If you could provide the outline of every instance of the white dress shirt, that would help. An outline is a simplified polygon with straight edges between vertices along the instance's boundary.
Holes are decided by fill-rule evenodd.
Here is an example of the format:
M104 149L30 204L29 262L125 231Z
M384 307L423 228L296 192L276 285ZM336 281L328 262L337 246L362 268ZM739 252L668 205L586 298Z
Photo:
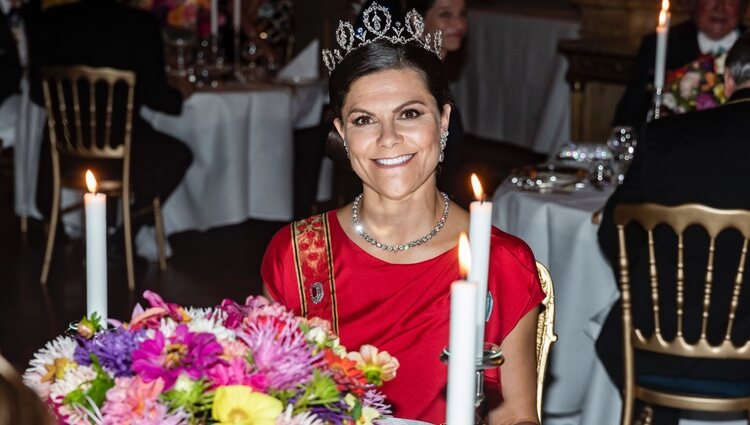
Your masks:
M726 53L733 45L739 36L739 31L735 30L718 40L712 40L702 32L698 32L698 42L700 51L704 54L715 53Z

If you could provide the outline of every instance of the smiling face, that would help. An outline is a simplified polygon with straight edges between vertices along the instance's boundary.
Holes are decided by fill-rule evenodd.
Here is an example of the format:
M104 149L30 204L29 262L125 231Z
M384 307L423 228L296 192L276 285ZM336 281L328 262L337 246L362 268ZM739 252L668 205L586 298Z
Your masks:
M418 190L431 181L434 187L434 176L440 153L439 143L440 131L448 128L450 106L446 105L439 109L436 100L428 89L423 76L417 71L408 68L381 71L363 76L352 83L343 103L341 117L335 120L336 129L348 145L352 167L365 186L383 196L392 199L402 199Z
M443 49L447 52L457 51L461 46L462 40L466 32L467 26L465 0L435 0L433 6L428 9L425 15L425 30L428 34L438 30L442 31Z
M695 0L694 19L699 30L713 40L719 40L737 28L740 18L741 0Z

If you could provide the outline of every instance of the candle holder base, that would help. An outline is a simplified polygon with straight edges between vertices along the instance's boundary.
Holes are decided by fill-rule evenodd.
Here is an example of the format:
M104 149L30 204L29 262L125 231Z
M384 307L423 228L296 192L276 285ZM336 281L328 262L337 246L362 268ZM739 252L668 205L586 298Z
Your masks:
M475 421L475 425L487 425L481 410L481 406L485 399L484 386L484 374L485 370L497 368L501 366L504 362L504 356L500 347L490 342L485 342L482 357L477 357L476 362L476 382L475 405L476 412ZM447 347L443 349L440 357L441 361L447 364L450 358L450 353Z
M653 115L653 119L656 120L660 119L662 116L662 110L661 112L663 101L663 87L657 86L655 89L653 100L654 110Z

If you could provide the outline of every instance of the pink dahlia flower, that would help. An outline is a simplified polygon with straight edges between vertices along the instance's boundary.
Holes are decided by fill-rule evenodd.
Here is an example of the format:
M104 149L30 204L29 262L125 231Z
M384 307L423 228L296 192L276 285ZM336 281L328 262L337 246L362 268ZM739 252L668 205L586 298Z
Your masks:
M160 378L164 380L166 389L170 390L181 373L185 373L191 378L195 380L199 379L205 375L209 369L225 362L220 357L224 351L212 333L190 333L186 325L179 325L172 337L166 338L160 331L156 331L153 339L145 340L133 353L132 369L147 382Z
M116 378L114 387L107 392L107 397L102 410L103 424L140 425L176 425L188 423L188 415L180 409L169 414L167 406L158 402L159 395L163 392L165 385L163 379L157 379L147 383L140 377L134 378Z

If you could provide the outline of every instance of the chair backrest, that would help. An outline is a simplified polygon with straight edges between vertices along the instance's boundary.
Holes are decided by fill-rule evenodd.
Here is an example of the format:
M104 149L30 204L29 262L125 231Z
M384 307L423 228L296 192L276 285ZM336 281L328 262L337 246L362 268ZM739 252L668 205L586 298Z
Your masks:
M134 72L107 68L93 68L85 66L57 66L42 69L42 83L45 105L48 117L48 129L54 158L58 153L85 158L104 158L129 160L133 113L134 93L136 78Z
M633 373L633 350L636 349L682 357L750 360L750 341L746 341L738 348L731 339L744 279L744 271L750 233L750 210L720 210L696 204L688 204L672 207L648 203L617 206L614 212L614 221L618 229L619 249L620 283L622 295L623 325L626 365L626 375L630 378ZM684 235L686 229L692 226L701 226L709 236L701 310L699 337L697 341L690 343L685 340L685 284ZM630 267L625 228L631 222L640 223L647 235L648 247L648 269L654 328L651 336L645 336L643 330L636 327L633 321ZM660 295L664 289L660 285L657 267L654 229L660 225L667 225L677 236L676 293L676 336L670 342L665 339L660 320ZM729 229L736 229L743 238L739 260L733 282L714 282L716 249L716 240L720 233ZM713 295L716 291L715 285L732 284L731 297L726 317L727 323L722 342L716 346L709 342L708 325Z
M554 292L553 282L550 274L547 268L541 263L537 261L536 264L539 277L545 297L542 303L544 307L540 312L538 318L536 340L537 378L537 415L541 421L541 415L544 384L550 348L553 342L557 341L557 336L554 332L554 319L555 315Z

